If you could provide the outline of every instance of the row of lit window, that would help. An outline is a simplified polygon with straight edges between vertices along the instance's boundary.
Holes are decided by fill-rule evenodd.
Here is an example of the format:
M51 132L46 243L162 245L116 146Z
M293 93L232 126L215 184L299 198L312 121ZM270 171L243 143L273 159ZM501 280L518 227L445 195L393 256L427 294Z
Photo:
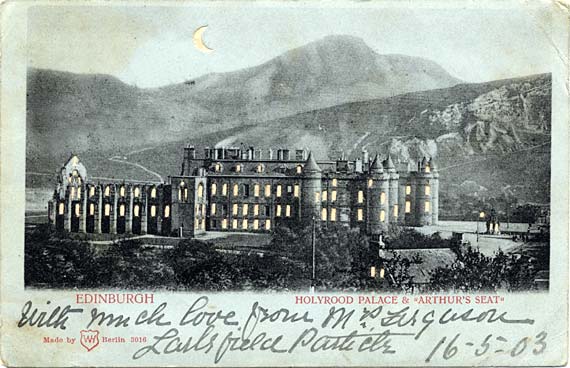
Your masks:
M253 230L258 230L262 229L269 230L271 229L271 220L269 219L264 220L263 222L258 219L254 219L252 222L247 219L239 220L234 218L231 222L231 228L236 229L249 230L249 224L251 223ZM229 221L225 217L221 222L221 229L228 229Z
M110 216L111 208L111 204L104 204L104 216ZM118 215L121 217L125 217L126 206L122 204L119 207ZM140 213L140 206L136 204L133 208L133 217L139 217ZM80 218L81 212L81 206L77 203L74 207L75 216ZM170 206L166 205L164 208L164 218L169 218L170 214ZM155 218L156 214L157 206L153 205L150 208L150 216ZM65 207L64 203L60 203L58 210L59 215L63 215L65 211ZM89 206L89 215L92 216L95 214L95 206L92 202Z
M287 192L292 193L294 197L299 197L300 192L300 188L299 184L292 185L294 186L288 185L287 188ZM233 184L232 189L232 195L235 197L240 195L239 184ZM271 184L266 184L264 187L264 197L271 197ZM254 197L260 197L261 189L261 184L254 184ZM279 184L280 185L276 185L275 192L276 197L281 197L283 194L283 186ZM218 187L217 183L211 183L211 196L217 195L218 191ZM221 187L221 195L225 197L228 193L228 184L224 183ZM244 187L244 195L249 197L249 185L246 184Z
M261 164L258 164L255 169L256 173L261 173L265 171L265 165ZM234 169L236 173L241 173L243 170L243 166L242 164L239 164L235 165ZM223 168L223 167L220 163L216 163L214 166L214 171L217 172L221 172ZM297 174L301 174L303 169L303 165L297 165L295 170Z

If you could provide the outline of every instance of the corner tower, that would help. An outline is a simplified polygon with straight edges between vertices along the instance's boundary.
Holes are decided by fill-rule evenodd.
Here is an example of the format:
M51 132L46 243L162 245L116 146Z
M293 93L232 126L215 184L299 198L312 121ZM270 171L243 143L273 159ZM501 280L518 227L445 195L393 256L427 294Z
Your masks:
M301 201L301 216L304 221L311 221L313 217L316 219L320 219L321 205L321 193L322 187L321 183L322 177L322 171L315 160L312 153L310 151L303 169Z

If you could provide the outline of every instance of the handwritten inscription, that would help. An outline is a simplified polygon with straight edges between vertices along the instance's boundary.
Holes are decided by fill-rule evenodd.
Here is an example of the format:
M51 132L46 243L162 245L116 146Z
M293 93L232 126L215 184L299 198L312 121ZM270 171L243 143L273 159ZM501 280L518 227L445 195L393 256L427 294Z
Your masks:
M304 309L302 299L298 299L293 309L284 307L272 308L257 301L253 302L247 314L241 314L230 308L213 308L207 296L201 296L191 301L182 314L174 313L166 302L132 315L106 312L100 305L87 311L69 306L53 306L48 302L42 306L34 306L31 300L23 305L17 327L47 328L65 330L70 319L82 317L78 322L81 329L95 329L103 326L106 331L119 331L127 327L141 325L153 328L154 336L142 336L128 339L102 337L102 342L134 344L132 360L147 359L152 356L200 353L211 355L214 363L219 363L231 353L267 352L279 355L327 352L331 351L385 354L393 355L412 342L422 339L429 331L432 341L437 341L425 359L425 364L435 360L448 360L460 356L471 355L476 358L487 354L503 352L514 358L526 353L540 355L547 349L547 332L531 333L518 337L507 337L490 334L480 342L461 333L459 327L466 324L497 325L496 331L501 331L500 325L532 326L535 320L528 318L516 318L497 308L471 307L458 300L444 309L430 309L426 306L394 305L396 298L382 297L383 305L373 302L362 306L356 297L357 306L336 304L334 299L315 299L327 312L317 314ZM457 333L452 336L433 336L437 326L457 327Z

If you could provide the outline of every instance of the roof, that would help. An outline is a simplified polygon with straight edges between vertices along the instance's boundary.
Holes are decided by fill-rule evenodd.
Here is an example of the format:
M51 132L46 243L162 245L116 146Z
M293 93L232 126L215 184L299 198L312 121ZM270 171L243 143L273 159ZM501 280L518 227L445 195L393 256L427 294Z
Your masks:
M323 171L321 169L315 160L312 154L312 152L309 152L304 169L305 172L319 172Z

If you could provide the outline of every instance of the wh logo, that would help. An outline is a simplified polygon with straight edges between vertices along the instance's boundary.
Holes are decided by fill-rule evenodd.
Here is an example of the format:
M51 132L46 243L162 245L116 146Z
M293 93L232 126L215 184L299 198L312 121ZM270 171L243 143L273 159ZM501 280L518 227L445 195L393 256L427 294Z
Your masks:
M89 352L99 345L99 331L95 330L81 330L80 333L81 334L80 341L81 345L86 348L88 352Z

